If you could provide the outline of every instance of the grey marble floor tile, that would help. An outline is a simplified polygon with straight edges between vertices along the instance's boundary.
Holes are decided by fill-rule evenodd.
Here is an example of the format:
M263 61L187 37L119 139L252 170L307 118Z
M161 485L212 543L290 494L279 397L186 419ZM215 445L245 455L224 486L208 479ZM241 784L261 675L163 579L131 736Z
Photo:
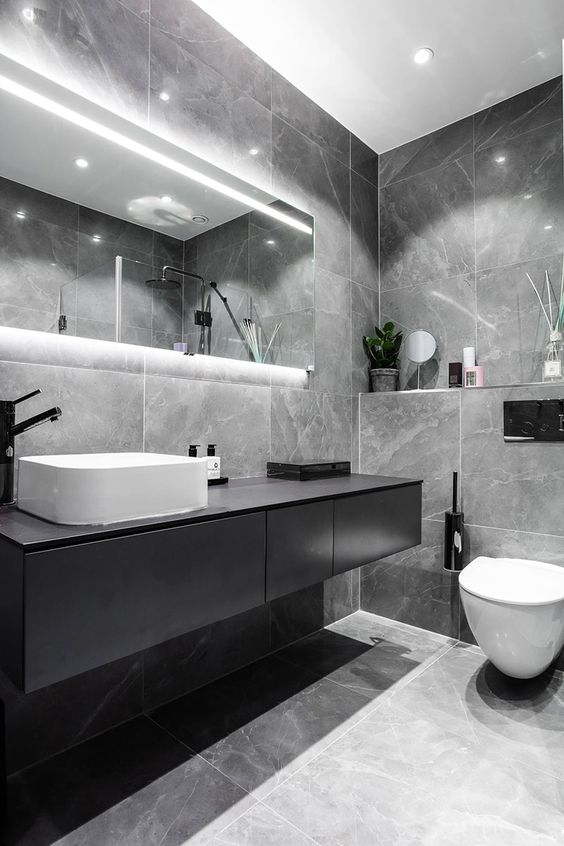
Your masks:
M49 846L54 843L64 846L179 846L189 841L193 846L208 843L214 835L253 805L253 800L201 758L193 755L181 744L144 716L132 721L33 768L14 775L9 782L10 820L7 846Z
M306 835L270 809L258 802L255 806L233 823L210 842L210 846L310 846L314 842Z
M413 685L425 686L425 677L451 654L452 650L428 669L266 798L265 803L307 833L321 846L371 846L379 844L451 846L453 842L494 846L558 846L564 830L563 806L564 782L548 773L531 771L489 749L487 741L467 739L451 729L448 712L438 720L420 711L418 698L412 699L404 714L398 715L399 702L407 698ZM443 697L443 687L434 690L435 699Z
M359 720L368 704L366 697L317 676L308 670L290 664L275 657L271 657L152 712L152 719L208 761L236 783L259 798L267 793L346 730L347 726Z
M389 621L359 611L290 646L277 654L281 659L305 668L373 700L377 700L382 694L393 689L396 684L418 669L428 660L452 645L452 641L437 634L417 629L390 625Z

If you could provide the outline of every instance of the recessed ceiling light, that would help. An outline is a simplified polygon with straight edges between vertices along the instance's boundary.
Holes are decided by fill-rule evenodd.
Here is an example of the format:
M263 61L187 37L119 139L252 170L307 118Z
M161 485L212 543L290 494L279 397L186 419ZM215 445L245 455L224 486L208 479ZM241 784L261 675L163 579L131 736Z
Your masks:
M16 217L20 219L25 219L26 217L26 212L23 210L18 210L15 214Z
M192 221L193 222L200 225L201 225L205 224L209 222L209 218L207 216L198 214L191 217Z
M92 241L95 242L100 242L102 239L100 235L93 235L92 237Z
M75 165L80 168L83 169L88 167L89 166L89 162L85 159L81 157L75 159Z
M495 158L495 162L499 164L504 163L506 160L506 156L504 155L500 155Z
M167 204L172 202L172 197L168 195L162 195L160 199L162 203Z
M160 91L159 97L163 102L167 102L170 100L170 96L166 91L162 91L161 93Z
M544 226L545 231L546 230L550 230L554 227L553 226L552 224L548 224Z
M531 199L533 195L530 193L526 193L523 198L526 200L527 200Z
M259 149L257 148L252 148L248 151L251 156L255 156L258 155L259 151Z
M417 64L426 64L434 58L434 52L431 48L427 47L424 47L417 49L413 56L413 61Z
M275 241L271 239L266 241L267 245L275 245Z
M31 7L27 7L22 10L22 15L24 19L30 22L34 22L36 18L35 10Z

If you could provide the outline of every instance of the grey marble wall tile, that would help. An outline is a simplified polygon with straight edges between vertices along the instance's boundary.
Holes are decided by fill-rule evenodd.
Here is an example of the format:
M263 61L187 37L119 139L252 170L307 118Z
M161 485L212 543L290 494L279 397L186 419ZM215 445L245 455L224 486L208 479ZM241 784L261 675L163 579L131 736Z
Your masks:
M452 163L458 159L473 152L473 117L468 117L463 119L380 155L380 185L383 187L389 184L415 175L427 170Z
M480 556L498 558L502 557L531 559L564 566L564 553L561 535L549 535L532 532L467 524L465 528L465 564Z
M323 626L331 624L357 611L359 607L359 596L357 575L359 571L350 571L326 580L323 584L324 619Z
M186 242L190 247L191 252L186 254L186 260L199 259L206 255L242 242L246 242L250 234L250 220L252 213L242 215L206 231ZM196 248L196 256L192 251Z
M276 650L322 628L325 624L325 601L324 584L320 583L274 600L270 603L271 647Z
M352 394L369 391L369 362L362 341L363 335L373 335L375 325L379 325L378 304L378 293L370 288L351 282L351 343L352 365Z
M359 397L353 395L351 398L351 428L352 432L351 437L351 472L355 473L359 473L359 427L360 401Z
M351 393L351 362L350 357L351 341L350 294L350 281L320 268L315 274L315 365L314 384L315 390L346 394Z
M451 505L452 472L460 469L460 391L447 391L399 392L362 395L360 399L360 472L423 479L423 517L442 517L442 513Z
M33 330L43 332L53 333L58 332L58 314L54 311L46 312L39 310L6 304L0 303L0 327L11 327L26 330ZM69 334L75 334L75 329L74 318L69 315L67 323Z
M172 377L186 379L197 379L238 384L260 385L268 387L270 384L272 369L269 365L263 365L248 361L241 361L215 358L203 355L193 355L185 356L174 351L154 350L145 350L145 368L147 376L153 376ZM305 382L305 372L302 377Z
M31 308L58 317L58 298L61 287L77 275L77 240L75 231L51 224L39 218L18 218L11 212L0 209L0 231L2 235L0 246L0 298L5 305Z
M488 201L476 206L476 261L478 269L490 268L538 258L555 254L561 249L564 238L564 192L561 184L551 189L504 198L503 201Z
M143 372L143 351L128 346L111 343L105 344L98 341L40 332L30 332L17 328L13 329L2 326L0 330L0 361L35 364L39 361L46 365L55 365L60 367L83 368L107 371L122 371L138 373Z
M153 232L149 229L95 210L80 206L78 226L79 232L86 235L97 236L103 241L111 244L120 251L125 248L131 248L137 253L151 254L153 247Z
M269 351L268 362L277 365L295 368L299 368L303 370L314 363L314 330L315 312L313 308L309 308L298 311L283 313L265 317L255 316L262 328L263 336L270 341L277 324L281 324L280 328ZM283 385L288 384L281 374L281 382L273 370L272 374L277 384ZM314 374L309 379L311 388L314 384ZM293 386L297 380L293 378L288 386ZM303 388L303 380L298 377L298 381Z
M284 120L334 156L344 164L348 166L350 161L350 134L346 128L282 76L274 71L272 81L272 109L273 115Z
M507 197L523 194L533 194L562 185L563 173L562 148L562 120L496 144L475 154L475 185L477 205L490 201L498 203Z
M311 236L288 227L278 229L267 239L262 233L250 238L248 242L249 276L250 293L253 298L253 302L261 315L270 315L312 308L314 303L314 266L313 241Z
M153 259L154 264L158 266L159 264L170 265L183 269L184 243L182 240L154 231L153 233L153 243L152 247Z
M474 270L474 196L472 156L466 156L454 162L381 189L380 231L381 253L381 290L423 283L433 279L449 278Z
M562 119L562 77L556 78L519 94L482 111L474 116L475 136L475 144L477 149L492 145L553 122Z
M222 76L187 50L181 43L153 26L151 30L151 62L150 125L152 130L161 134L183 147L222 167L267 189L270 185L271 141L271 112L251 97L235 87ZM169 100L165 102L158 96L163 90L169 94ZM259 150L254 156L250 150Z
M85 318L78 316L75 320L75 333L77 337L85 338L109 342L116 340L116 331L115 322ZM130 335L128 342L131 342Z
M364 285L378 290L379 284L379 193L377 187L352 171L351 176L351 279Z
M315 217L315 249L316 265L346 277L350 277L350 170L314 143L280 119L273 117L272 135L273 139L273 192L299 207L305 209Z
M270 652L270 614L268 604L259 607L166 642L146 651L143 656L144 664L144 709L149 710L209 683L263 657Z
M143 451L143 375L66 367L57 367L25 363L0 362L0 377L5 397L18 397L39 387L44 392L28 402L22 415L31 416L53 405L61 406L63 414L58 421L35 428L17 437L17 455L125 451Z
M444 536L444 522L424 519L422 525L422 543L418 546L361 568L361 609L455 638L459 636L459 603L457 575L443 570Z
M152 0L151 5L152 22L160 29L169 34L188 51L207 64L267 108L271 107L271 82L272 70L266 63L193 2L179 4L176 0Z
M263 475L269 458L270 436L269 404L270 390L264 387L248 386L153 376L147 376L145 380L145 450L150 451L186 455L189 443L216 443L222 460L222 471L229 477L245 477Z
M99 0L95 3L78 1L71 4L57 0L48 0L40 7L46 12L30 22L23 17L21 4L15 0L7 0L1 5L0 48L5 54L108 108L145 123L147 116L149 26L117 0Z
M0 699L4 702L6 713L7 766L10 773L56 754L69 747L138 715L142 709L142 663L139 656L132 656L43 689L30 694L22 694L0 673Z
M68 201L2 177L0 177L0 208L12 214L22 210L28 218L36 218L67 229L75 230L77 226L78 214L78 206Z
M362 176L378 188L379 182L379 155L351 132L351 168L358 174Z
M548 339L548 328L535 293L526 276L528 272L540 291L544 284L544 274L547 269L552 283L555 297L559 297L559 289L562 266L562 254L540 259L482 271L477 274L477 352L480 364L485 367L485 380L487 385L504 385L542 381L542 364ZM548 298L545 290L543 294L544 304L548 311Z
M349 397L283 388L273 388L271 417L272 435L271 444L272 460L288 461L313 460L349 460L351 448L351 413Z
M552 443L505 443L503 439L503 402L507 400L553 398L562 398L562 385L546 386L468 391L462 392L462 458L463 504L466 521L476 525L552 535L564 535L564 526L562 520L562 504L564 493L564 467L560 459L559 445Z
M382 291L380 303L382 315L381 322L391 320L404 331L404 339L411 331L422 329L431 333L436 339L437 349L432 361L420 367L420 388L448 388L448 362L461 361L463 346L476 346L476 298L474 273L462 276L411 287ZM405 349L400 357L400 384L402 388L412 389L417 387L417 367L406 358Z

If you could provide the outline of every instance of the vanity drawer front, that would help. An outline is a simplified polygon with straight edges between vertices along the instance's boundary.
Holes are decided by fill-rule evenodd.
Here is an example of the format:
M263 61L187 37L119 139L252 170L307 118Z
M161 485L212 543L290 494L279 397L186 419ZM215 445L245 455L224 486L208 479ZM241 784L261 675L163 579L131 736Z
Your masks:
M266 599L270 600L291 593L307 586L321 582L332 576L333 558L333 500L270 510L267 515L267 555L266 578Z
M337 499L335 503L334 544L334 573L338 574L419 544L421 540L421 485L417 484L404 487Z
M260 605L265 601L264 575L265 513L252 514L27 554L25 561L25 690L31 691L152 646L205 625Z

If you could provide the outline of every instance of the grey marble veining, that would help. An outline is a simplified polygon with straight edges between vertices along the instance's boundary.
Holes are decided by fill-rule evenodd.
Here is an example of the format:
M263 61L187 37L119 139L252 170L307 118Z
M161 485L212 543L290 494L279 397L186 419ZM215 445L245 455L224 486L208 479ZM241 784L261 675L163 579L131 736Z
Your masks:
M264 473L270 445L269 389L258 386L248 386L153 376L147 376L145 380L145 450L150 451L186 455L189 443L215 443L222 458L222 470L225 475L236 477L257 476Z
M273 179L272 186L273 192L299 207L308 209L315 217L316 265L349 278L350 272L350 170L323 149L274 115L272 125L273 149Z
M360 473L406 474L423 479L423 517L442 517L442 513L451 505L452 471L460 469L459 448L460 404L460 391L427 392L370 394L362 395L360 401Z
M381 290L423 283L431 279L449 278L474 270L474 193L472 156L465 156L452 163L423 173L406 180L386 186L381 191L380 228L381 252Z
M379 284L379 193L376 187L353 171L351 175L351 277L354 281L378 290Z
M475 149L487 147L558 120L562 120L562 78L558 77L492 106L474 115Z
M350 460L351 444L351 416L349 397L281 388L272 388L271 430L271 460L289 461L312 460Z
M373 335L375 325L379 325L380 320L378 312L378 295L376 291L351 281L351 325L352 391L353 395L369 391L369 361L362 340L363 335ZM355 455L358 457L358 447Z
M485 391L467 391L462 393L462 457L463 503L466 521L480 526L493 527L552 535L564 535L561 504L564 493L564 468L560 459L560 445L555 443L505 443L503 439L503 401L521 399L562 398L563 385L546 385L523 388L501 388Z
M350 394L351 390L351 362L346 352L351 349L350 290L351 284L349 280L319 268L315 276L315 356L316 368L314 376L314 386L316 390Z
M0 176L0 208L13 214L20 210L25 212L28 218L35 218L57 226L72 230L76 229L77 225L79 207L75 204L65 200L5 178Z
M404 331L404 338L412 331L422 329L431 333L438 344L432 362L421 367L420 388L448 388L448 362L462 361L462 351L465 346L476 346L476 294L474 273L445 280L431 281L422 285L383 291L380 299L381 323L391 320ZM417 366L408 360L404 350L400 358L400 386L404 389L417 388Z
M350 155L350 134L346 128L282 76L274 71L272 82L272 110L274 115L287 122L341 161L344 165L349 165Z
M560 278L562 269L562 253L505 267L481 271L476 275L477 295L477 347L479 363L485 367L485 384L494 385L540 382L542 378L542 364L548 339L548 328L535 293L525 274L530 275L539 290L543 290L545 270L549 272L555 298L559 295ZM543 301L548 312L548 296L545 289L543 293Z
M268 797L264 802L324 846L335 846L351 842L351 831L356 845L369 846L377 842L402 845L431 842L445 846L454 842L525 846L558 843L562 833L562 807L564 784L552 771L533 772L490 743L491 731L473 737L472 730L500 705L496 695L489 703L476 696L476 710L460 712L471 736L460 736L447 708L441 707L451 693L464 703L465 679L449 669L429 697L429 708L420 712L418 694L427 691L436 668L453 667L449 657L460 650L451 650L391 698ZM517 746L527 745L526 729L518 737ZM471 661L482 665L484 658L471 654ZM531 710L525 705L522 710L525 721ZM547 762L551 759L544 749L540 754ZM545 732L545 743L550 742L551 730ZM468 679L472 696L474 679Z
M312 846L313 841L296 827L292 825L270 809L258 803L219 834L210 842L210 846L281 846Z
M462 157L472 153L473 135L473 117L468 117L412 141L380 155L380 183L382 187L394 182L411 177L415 175L439 166L444 166L453 162Z
M479 556L523 558L533 560L544 561L561 566L564 566L564 553L561 535L542 534L535 532L467 524L466 532L465 558L467 563Z
M145 124L147 118L148 59L149 49L149 25L134 14L120 0L99 0L95 3L78 0L70 4L49 0L41 5L46 14L32 23L23 18L21 4L15 0L5 0L0 9L0 48L3 53L106 107Z
M379 155L369 147L360 139L351 133L351 169L370 182L376 187L378 187L379 181Z

